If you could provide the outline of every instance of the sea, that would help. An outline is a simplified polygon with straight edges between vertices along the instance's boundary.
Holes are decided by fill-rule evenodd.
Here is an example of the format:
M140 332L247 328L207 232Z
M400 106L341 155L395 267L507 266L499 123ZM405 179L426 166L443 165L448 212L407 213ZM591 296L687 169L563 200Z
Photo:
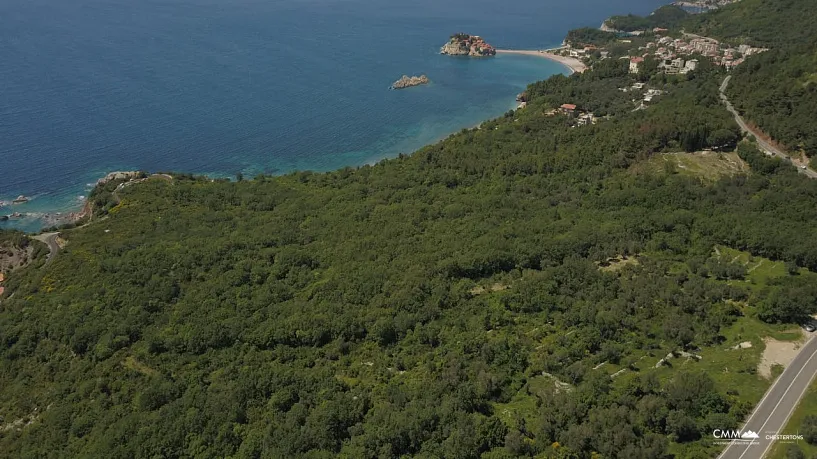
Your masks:
M611 14L648 14L667 0L400 0L5 0L0 3L0 216L19 212L23 217L0 222L0 227L36 231L45 225L44 215L77 211L96 180L116 170L175 171L226 177L281 174L296 170L326 171L347 166L358 166L409 152L515 108L515 97L530 83L569 70L544 58L514 55L479 58L442 56L438 50L456 31L478 35L499 49L542 49L560 45L568 29L598 25ZM431 84L397 91L388 86L403 75L427 74ZM11 204L19 194L31 198L26 204Z

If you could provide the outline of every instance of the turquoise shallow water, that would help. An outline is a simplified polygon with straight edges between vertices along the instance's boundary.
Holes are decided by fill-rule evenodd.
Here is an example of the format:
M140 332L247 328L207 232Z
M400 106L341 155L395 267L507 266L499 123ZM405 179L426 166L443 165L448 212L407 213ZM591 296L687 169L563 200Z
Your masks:
M406 3L366 0L144 0L11 0L0 5L0 202L21 194L33 197L29 204L0 207L0 214L75 211L92 182L112 170L181 171L223 176L281 173L297 169L326 170L365 163L413 150L514 107L514 96L531 82L565 70L557 64L537 57L501 56L488 59L455 58L436 54L449 35L458 31L479 34L499 48L540 48L558 45L569 28L598 24L611 13L646 13L663 3L655 0L626 0L613 4L603 0L490 2L485 0L436 2L428 0ZM427 74L433 82L427 86L391 92L387 87L403 74ZM0 226L36 230L41 224L36 218L4 222Z

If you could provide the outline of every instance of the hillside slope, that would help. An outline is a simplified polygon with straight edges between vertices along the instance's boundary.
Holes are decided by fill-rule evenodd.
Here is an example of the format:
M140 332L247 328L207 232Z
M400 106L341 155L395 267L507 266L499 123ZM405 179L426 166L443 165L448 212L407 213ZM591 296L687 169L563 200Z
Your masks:
M756 375L759 348L734 358L726 352L752 335L782 333L814 312L817 304L817 184L737 139L738 128L718 101L717 87L725 74L704 65L688 78L666 81L662 98L645 110L632 111L630 96L616 88L635 83L624 61L608 60L582 75L560 76L530 86L528 106L405 156L374 165L322 174L305 172L238 182L212 181L180 175L127 187L104 207L108 218L63 234L67 245L51 263L14 272L0 310L0 457L462 457L604 457L608 458L711 457L719 450L707 434L714 426L736 427L769 383ZM643 166L660 153L682 154L717 147L735 149L752 172L703 178L668 166L659 171ZM593 125L577 126L574 118L552 111L567 101L611 115ZM747 269L745 252L763 259ZM781 267L773 273L756 269L764 263Z
M771 48L767 52L748 58L746 63L736 69L730 87L730 97L738 110L796 156L801 152L812 157L817 156L817 123L813 108L817 102L817 31L812 20L817 14L817 4L809 0L743 0L711 14L694 17L688 21L687 28L702 34L721 38L736 44L744 43Z

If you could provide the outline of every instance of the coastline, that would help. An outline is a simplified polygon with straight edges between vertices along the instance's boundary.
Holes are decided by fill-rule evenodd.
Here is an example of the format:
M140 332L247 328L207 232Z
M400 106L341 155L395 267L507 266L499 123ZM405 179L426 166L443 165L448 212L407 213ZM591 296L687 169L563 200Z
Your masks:
M558 63L569 69L571 73L582 73L588 68L581 60L571 57L563 56L542 50L520 50L496 49L497 54L511 54L533 56L545 58Z
M12 207L10 203L3 202L0 206L0 216L8 214L8 220L0 221L0 229L17 229L32 234L36 234L47 228L64 225L74 224L90 216L90 203L87 196L91 190L80 190L78 186L76 194L83 193L78 201L72 200L70 204L55 206L47 206L38 199L34 208L29 207L31 203L18 207ZM500 116L506 111L520 108L518 104L513 101L512 95L508 94L511 98L506 107L496 113L487 113L466 125L440 134L416 147L412 146L402 150L413 152L427 145L434 144L458 132L463 128L477 128L485 122ZM576 59L561 56L542 50L496 50L509 55L527 55L545 58L560 64L571 73L585 71L585 65ZM369 159L363 162L346 164L353 167L374 162L396 156L396 154L384 154L379 151L374 159ZM540 80L542 76L531 76L528 84ZM97 180L88 179L87 185L96 184ZM327 170L336 170L332 168Z
M0 207L0 230L20 230L29 233L35 234L47 228L75 224L83 219L92 217L93 210L90 200L83 195L78 205L73 205L69 207L29 210L25 208L20 208L5 206Z

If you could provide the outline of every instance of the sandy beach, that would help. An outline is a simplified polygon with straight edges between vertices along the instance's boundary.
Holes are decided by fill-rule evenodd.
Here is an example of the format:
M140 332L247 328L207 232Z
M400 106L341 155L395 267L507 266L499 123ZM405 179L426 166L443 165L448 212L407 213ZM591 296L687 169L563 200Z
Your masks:
M583 62L576 58L557 55L553 53L541 50L512 50L496 49L497 53L526 55L535 56L546 58L559 63L565 66L571 70L571 73L582 73L588 68Z

